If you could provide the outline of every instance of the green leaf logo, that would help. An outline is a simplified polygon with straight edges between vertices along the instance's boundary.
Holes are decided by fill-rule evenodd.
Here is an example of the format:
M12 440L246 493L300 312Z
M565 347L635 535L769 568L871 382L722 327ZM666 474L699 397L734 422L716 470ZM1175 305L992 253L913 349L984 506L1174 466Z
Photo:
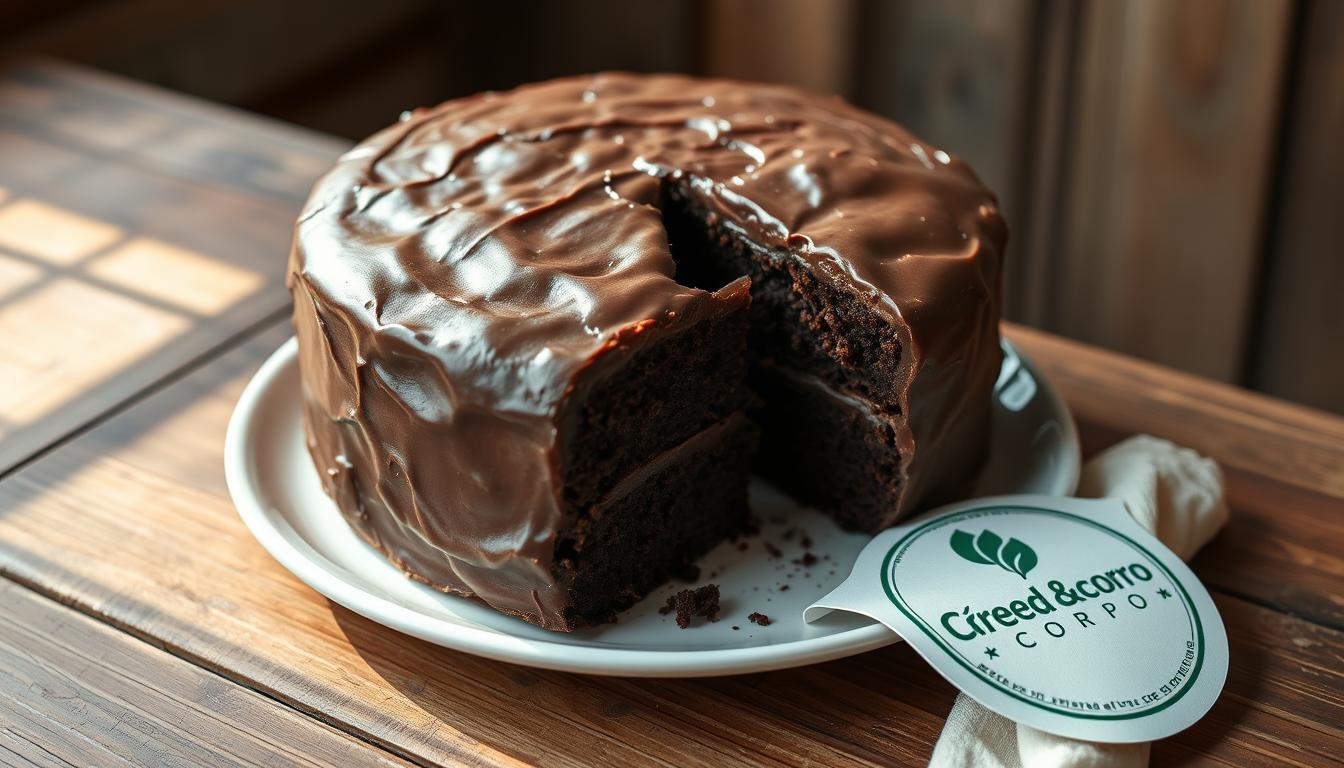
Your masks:
M1000 536L989 530L982 531L978 536L973 536L965 531L957 530L952 533L950 542L951 548L964 559L979 564L996 565L1025 579L1027 575L1038 563L1038 557L1032 548L1015 538L1011 538L1005 543Z

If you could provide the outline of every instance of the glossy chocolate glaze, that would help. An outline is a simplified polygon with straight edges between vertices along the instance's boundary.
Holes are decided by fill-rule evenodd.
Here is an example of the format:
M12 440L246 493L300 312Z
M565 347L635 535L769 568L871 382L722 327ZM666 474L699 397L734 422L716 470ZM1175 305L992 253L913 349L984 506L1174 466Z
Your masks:
M963 162L917 139L900 127L841 102L782 87L680 77L603 74L473 96L415 112L351 150L316 186L298 224L290 266L310 450L330 492L354 527L408 572L443 589L477 596L496 608L554 629L567 627L565 588L551 574L555 536L565 523L560 497L567 419L588 388L642 345L748 301L745 279L714 293L678 285L659 209L661 184L680 184L697 203L757 244L792 252L824 280L872 305L902 341L902 424L896 439L906 459L904 493L893 520L982 455L991 386L999 368L1000 261L1006 231L994 198Z

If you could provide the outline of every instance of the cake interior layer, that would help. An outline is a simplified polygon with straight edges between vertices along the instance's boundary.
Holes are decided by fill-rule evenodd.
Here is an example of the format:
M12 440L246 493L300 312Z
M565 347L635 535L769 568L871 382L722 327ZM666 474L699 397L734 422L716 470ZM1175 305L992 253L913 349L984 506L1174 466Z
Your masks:
M901 488L900 456L896 446L892 417L859 398L839 393L819 378L764 363L753 368L751 381L763 404L752 412L762 431L754 470L802 503L827 511L844 528L875 533L895 522L896 502Z
M757 427L739 411L641 466L621 481L607 498L588 509L556 547L556 580L570 589L571 605L565 616L571 628L607 622L728 537L742 531L748 518L747 480L757 443Z
M885 412L899 413L899 371L902 347L889 322L875 313L867 303L817 279L808 266L792 253L760 248L720 222L719 218L696 205L679 185L669 183L664 186L663 218L677 266L677 279L684 284L712 291L744 275L751 279L751 302L748 349L753 360L772 360L784 367L816 376L838 390L857 394Z
M797 255L759 247L697 205L682 187L670 182L664 186L663 221L671 242L679 282L711 290L745 275L749 277L751 301L747 344L751 387L759 404L750 411L763 432L756 471L804 502L827 512L846 528L875 532L895 521L901 499L902 465L896 434L903 421L899 395L901 343L889 321L877 315L867 302L819 280Z
M659 454L745 407L748 403L746 339L748 317L744 307L718 317L706 319L681 332L663 338L638 351L618 371L596 385L581 405L567 451L568 463L564 470L565 507L572 512L580 513L608 494L621 479Z

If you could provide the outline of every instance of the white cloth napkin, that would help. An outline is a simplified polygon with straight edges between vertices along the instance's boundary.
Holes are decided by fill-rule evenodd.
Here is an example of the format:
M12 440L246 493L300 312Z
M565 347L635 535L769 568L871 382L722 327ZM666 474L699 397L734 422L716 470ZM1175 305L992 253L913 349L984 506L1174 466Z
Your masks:
M1120 497L1131 516L1183 559L1189 559L1225 525L1228 515L1221 472L1214 461L1164 440L1142 435L1129 438L1094 457L1083 469L1078 496L1083 497ZM987 709L962 693L954 704L930 760L931 768L1143 768L1149 762L1149 744L1108 744L1080 741L1049 734L1014 722Z

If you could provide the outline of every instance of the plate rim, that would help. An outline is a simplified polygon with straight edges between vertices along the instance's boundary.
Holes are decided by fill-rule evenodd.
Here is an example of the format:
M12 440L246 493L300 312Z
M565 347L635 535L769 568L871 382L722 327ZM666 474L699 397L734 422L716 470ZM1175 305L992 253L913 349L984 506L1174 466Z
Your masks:
M749 673L809 665L870 651L902 640L883 624L875 623L829 635L758 646L707 650L647 650L585 646L524 637L429 616L343 579L337 574L342 568L313 549L275 513L265 510L249 449L263 428L254 415L286 367L297 364L297 339L292 336L270 354L246 385L231 415L225 436L224 457L225 479L232 501L246 527L275 561L324 597L379 624L437 645L497 660L560 671L624 677L707 677ZM1020 348L1003 338L1038 384L1065 432L1067 451L1059 477L1067 481L1057 492L1069 494L1075 491L1082 464L1076 423L1059 394Z

